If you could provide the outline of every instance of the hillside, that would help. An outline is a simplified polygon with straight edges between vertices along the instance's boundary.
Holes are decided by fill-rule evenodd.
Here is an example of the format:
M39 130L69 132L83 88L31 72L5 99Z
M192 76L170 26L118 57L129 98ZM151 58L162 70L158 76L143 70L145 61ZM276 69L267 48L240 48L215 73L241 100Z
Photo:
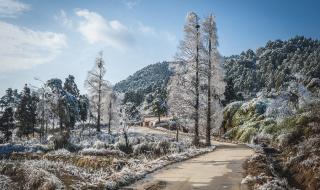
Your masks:
M123 103L129 116L131 120L135 120L139 119L142 112L145 114L151 114L151 104L160 93L165 105L166 103L166 87L172 73L170 66L171 62L162 62L160 63L152 64L147 66L136 72L125 80L121 81L114 86L114 90L120 93L124 93Z
M226 98L227 102L231 102L235 100L249 99L256 96L257 92L264 90L268 91L275 90L277 91L286 89L292 81L299 81L306 85L314 78L320 78L320 41L298 36L286 41L277 40L275 41L269 41L265 46L258 49L255 52L250 49L238 55L227 57L225 59L226 78L227 84Z
M225 138L252 144L258 151L245 165L247 176L243 181L254 186L254 190L258 187L257 180L268 189L290 189L287 183L300 189L320 189L319 172L319 162L320 158L319 149L320 139L319 135L320 127L320 117L319 113L320 97L320 41L300 37L296 37L286 41L276 41L268 42L266 46L259 49L255 52L248 50L240 55L228 57L225 62L227 86L226 97L226 106L224 110L222 128ZM259 165L259 169L251 167Z

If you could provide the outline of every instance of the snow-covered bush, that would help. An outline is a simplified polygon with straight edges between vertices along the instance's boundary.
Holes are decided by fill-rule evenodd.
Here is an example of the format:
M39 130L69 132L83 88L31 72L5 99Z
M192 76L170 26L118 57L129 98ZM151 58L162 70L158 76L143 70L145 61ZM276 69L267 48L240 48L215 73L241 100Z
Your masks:
M288 184L287 180L283 179L274 179L270 181L268 181L259 187L258 190L286 190L291 189L288 185Z
M106 144L103 142L99 140L98 140L94 143L93 148L98 149L106 148Z
M84 148L86 149L82 149L79 153L83 155L101 156L117 156L121 157L125 156L125 153L119 150L113 150L102 148L98 149L92 148Z
M57 149L59 150L55 150L48 153L49 155L56 156L62 156L60 155L65 156L71 155L70 151L69 151L65 149Z
M141 154L158 156L166 154L170 152L171 143L167 141L161 141L159 142L146 142L138 144L133 146L133 154L136 155L141 155Z

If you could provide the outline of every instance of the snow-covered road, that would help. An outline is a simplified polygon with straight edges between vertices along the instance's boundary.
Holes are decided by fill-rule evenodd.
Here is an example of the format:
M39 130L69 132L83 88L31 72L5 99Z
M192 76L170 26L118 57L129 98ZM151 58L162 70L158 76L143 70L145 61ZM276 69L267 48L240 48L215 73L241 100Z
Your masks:
M242 171L242 164L246 158L248 158L253 152L251 149L244 145L239 145L214 141L213 143L217 146L216 150L212 152L189 160L171 165L146 176L146 178L124 189L141 189L156 190L160 189L173 190L187 190L192 189L215 190L242 190L247 188L242 186L241 187Z

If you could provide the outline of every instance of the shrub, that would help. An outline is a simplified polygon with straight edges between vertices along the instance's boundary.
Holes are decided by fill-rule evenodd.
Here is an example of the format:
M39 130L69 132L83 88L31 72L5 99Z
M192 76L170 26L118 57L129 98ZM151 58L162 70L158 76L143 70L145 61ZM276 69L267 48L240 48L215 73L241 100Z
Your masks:
M124 141L120 141L116 143L115 146L116 148L123 152L127 154L131 154L133 151L132 145L131 144L127 145Z
M124 152L123 152L119 150L113 150L107 149L101 148L103 149L88 148L86 148L82 150L81 149L80 154L84 155L101 156L117 156L121 157L125 156Z

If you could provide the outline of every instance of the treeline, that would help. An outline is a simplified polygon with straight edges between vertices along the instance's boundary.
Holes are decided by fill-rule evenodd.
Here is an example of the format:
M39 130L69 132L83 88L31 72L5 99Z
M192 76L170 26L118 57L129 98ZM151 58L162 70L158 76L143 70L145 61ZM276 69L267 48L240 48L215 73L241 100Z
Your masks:
M274 90L282 90L288 87L292 80L298 80L306 84L307 84L314 78L320 78L320 41L301 36L297 36L286 41L279 40L273 41L269 41L265 47L258 48L255 52L250 49L238 55L227 57L225 59L224 65L226 72L226 79L227 84L225 96L227 103L237 100L247 99L255 96L258 91L265 90L269 91Z
M54 130L55 126L59 127L61 131L72 129L77 121L85 122L88 118L89 108L89 98L85 95L80 95L79 90L74 80L74 76L69 75L62 84L62 80L56 78L51 79L44 83L42 87L38 88L31 86L31 87L26 84L19 94L17 90L7 89L5 95L0 100L0 106L3 111L0 121L0 129L6 136L5 141L9 140L13 129L18 128L16 133L19 137L28 136L36 132L42 135L47 132L49 124Z
M35 79L43 83L39 88L31 85L25 85L21 92L15 89L8 88L4 96L0 97L0 106L1 110L0 119L0 129L2 133L1 141L5 142L10 140L13 130L19 138L24 136L29 138L30 133L35 137L35 133L39 134L40 141L47 135L49 130L53 133L58 130L61 134L65 132L69 134L70 130L74 128L76 123L82 123L82 126L86 122L92 123L99 132L102 119L102 111L107 116L108 120L109 132L111 127L111 122L116 115L115 112L117 96L112 91L110 84L104 79L105 71L104 61L101 54L97 59L92 70L89 71L85 83L90 95L81 94L75 82L74 76L70 75L63 81L57 78L50 79L44 82L39 79Z

